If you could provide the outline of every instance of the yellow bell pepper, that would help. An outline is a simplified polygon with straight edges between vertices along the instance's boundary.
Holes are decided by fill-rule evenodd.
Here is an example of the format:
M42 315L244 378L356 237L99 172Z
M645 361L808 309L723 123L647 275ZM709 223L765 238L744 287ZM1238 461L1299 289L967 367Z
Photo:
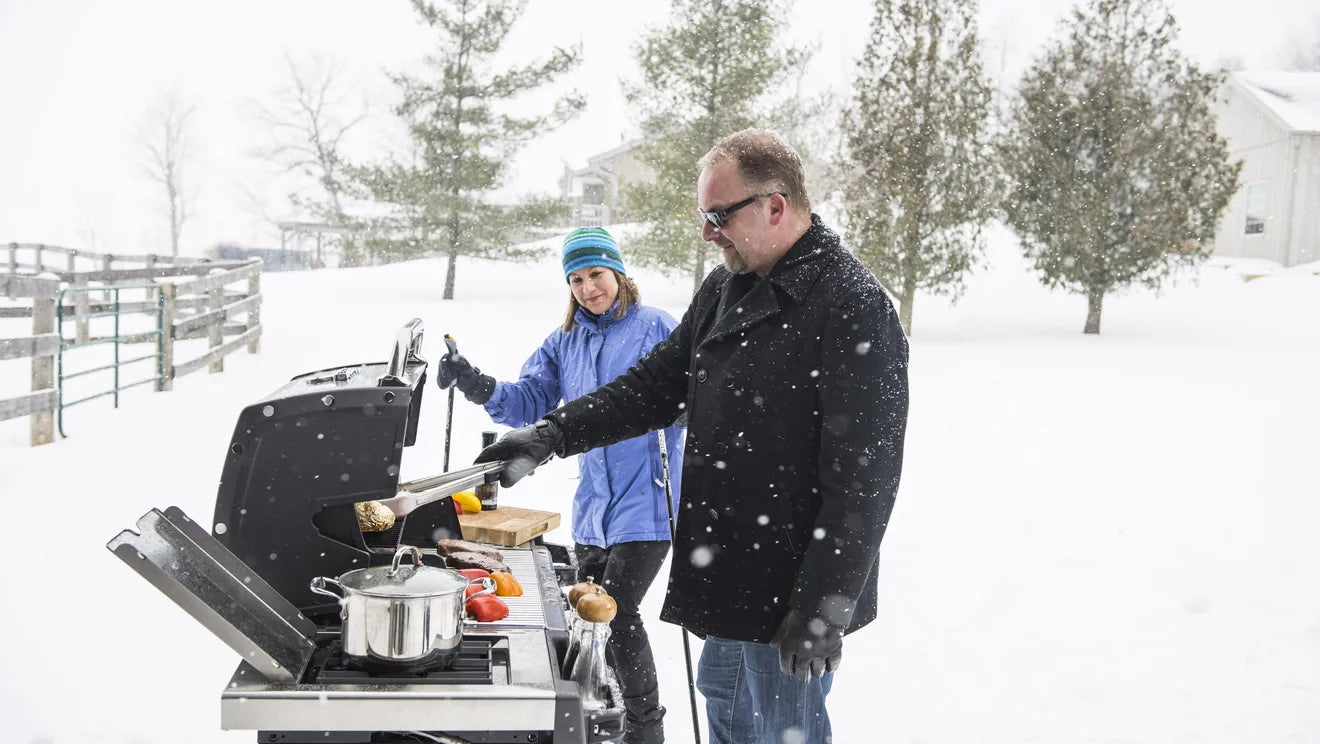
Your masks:
M481 511L481 503L473 490L455 492L452 496L453 500L458 504L464 513L477 513Z

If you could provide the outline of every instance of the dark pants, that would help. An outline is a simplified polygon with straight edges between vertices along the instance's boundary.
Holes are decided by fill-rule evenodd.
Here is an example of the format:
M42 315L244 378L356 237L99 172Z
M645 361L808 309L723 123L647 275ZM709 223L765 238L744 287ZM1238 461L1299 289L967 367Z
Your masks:
M664 741L662 719L665 711L659 704L658 684L653 656L638 607L657 575L669 548L668 541L620 542L607 548L579 544L575 545L579 582L591 577L607 591L617 604L617 614L612 622L607 654L622 689L626 714L624 743L629 744L657 744Z

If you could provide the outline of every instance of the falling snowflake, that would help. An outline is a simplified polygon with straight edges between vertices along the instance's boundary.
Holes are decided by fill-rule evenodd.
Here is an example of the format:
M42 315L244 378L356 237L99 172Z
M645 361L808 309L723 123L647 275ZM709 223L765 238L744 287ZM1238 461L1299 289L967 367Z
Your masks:
M714 557L713 552L707 546L700 546L692 550L690 557L692 565L697 568L704 568L710 565Z

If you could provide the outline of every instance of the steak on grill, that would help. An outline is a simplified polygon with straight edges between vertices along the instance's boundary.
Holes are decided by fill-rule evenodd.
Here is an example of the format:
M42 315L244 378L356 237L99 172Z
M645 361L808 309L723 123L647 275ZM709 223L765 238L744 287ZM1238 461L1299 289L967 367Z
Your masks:
M482 569L492 573L500 571L510 572L509 567L501 561L484 554L462 551L457 551L445 555L444 559L447 566L456 569L471 568Z
M457 539L442 539L437 542L437 551L440 555L447 556L456 552L474 553L487 556L497 561L503 561L503 554L493 547L469 541Z

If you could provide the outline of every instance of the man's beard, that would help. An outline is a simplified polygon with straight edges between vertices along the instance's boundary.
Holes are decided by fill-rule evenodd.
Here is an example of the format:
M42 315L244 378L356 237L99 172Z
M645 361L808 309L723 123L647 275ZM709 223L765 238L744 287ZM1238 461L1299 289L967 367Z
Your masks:
M749 269L746 259L734 247L726 248L721 245L721 257L727 271L733 274L743 274L748 273Z

